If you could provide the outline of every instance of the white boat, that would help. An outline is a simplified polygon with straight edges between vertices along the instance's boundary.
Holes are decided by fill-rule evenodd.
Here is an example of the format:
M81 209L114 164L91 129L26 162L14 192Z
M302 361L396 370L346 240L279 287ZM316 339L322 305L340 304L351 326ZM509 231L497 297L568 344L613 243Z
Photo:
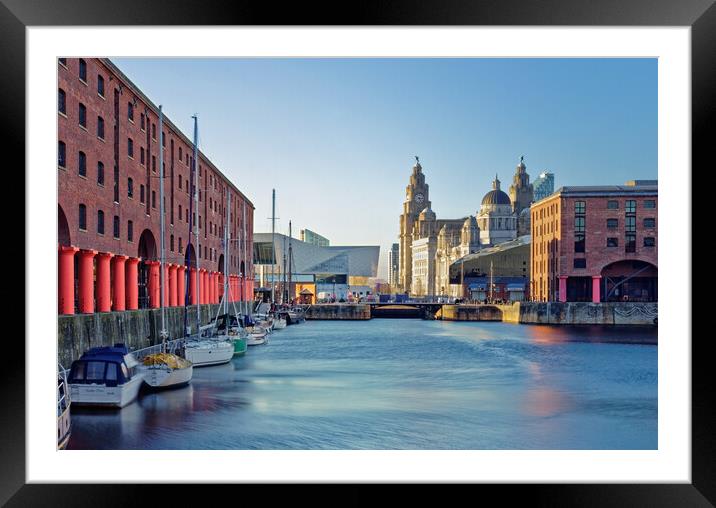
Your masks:
M57 449L65 449L69 441L71 430L70 407L71 403L70 394L68 391L68 386L66 373L63 367L58 364L58 378L57 401L57 428L58 432L57 437Z
M158 353L145 356L137 369L145 374L144 380L147 385L152 388L166 388L183 386L187 384L191 381L193 374L193 366L192 362L177 355L169 353Z
M217 365L227 363L234 357L234 348L233 341L223 340L218 340L215 338L194 338L187 339L185 346L185 358L191 362L195 367L199 367Z
M291 307L287 312L290 324L299 323L305 320L305 313L302 307Z
M278 330L286 328L287 324L287 320L284 318L282 318L278 317L280 318L275 318L273 321L273 329Z
M247 339L247 345L251 346L255 345L259 345L267 343L267 333L264 329L259 326L254 326L249 332Z
M100 406L122 408L136 399L144 379L144 374L136 369L138 363L134 355L130 354L125 345L116 345L112 347L100 347L92 348L83 354L80 359L73 362L68 381L72 401L74 405Z

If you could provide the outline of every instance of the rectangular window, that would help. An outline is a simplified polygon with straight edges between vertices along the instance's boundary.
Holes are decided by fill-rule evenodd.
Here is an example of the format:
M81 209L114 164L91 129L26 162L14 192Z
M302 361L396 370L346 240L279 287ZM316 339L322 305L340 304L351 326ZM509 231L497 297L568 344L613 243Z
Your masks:
M614 200L609 200L607 203L607 208L610 209L617 209L619 208L618 204L619 205L618 201Z
M66 146L64 142L59 140L58 145L58 166L62 168L66 168Z
M142 204L145 203L145 188L143 184L141 184L140 187L140 201Z
M58 89L58 111L63 114L66 114L66 94L64 90L60 89Z
M104 214L102 210L98 210L97 217L97 233L100 234L104 234Z
M156 124L153 123L152 126L152 139L156 140Z
M625 252L628 253L634 253L636 250L636 234L634 233L627 233L625 239Z
M80 102L79 107L79 125L85 128L86 128L87 124L86 115L86 106Z
M79 61L79 79L86 83L87 81L87 66L85 60L81 59Z
M180 205L178 205L178 216L179 220L181 220L182 214L182 206Z
M132 102L128 102L128 120L133 122L134 120L134 107Z
M581 253L585 252L585 237L584 233L576 233L575 236L575 247L574 252Z
M178 179L178 185L179 189L182 189L182 179L180 176Z
M643 222L645 228L655 228L655 218L645 218Z
M128 178L127 185L128 198L133 198L133 180L132 178Z
M576 201L575 204L575 214L583 214L585 213L586 203L583 201Z
M655 245L655 238L653 237L644 237L643 243L644 247L654 247Z
M625 209L626 213L635 213L636 211L636 201L634 200L627 200L625 204Z
M155 172L156 172L156 156L152 156L152 171Z
M618 238L612 237L608 238L607 239L607 247L618 247Z
M575 217L575 231L578 232L584 232L585 230L585 217Z
M611 229L618 228L618 219L607 219L607 228Z
M80 176L86 177L86 155L84 152L80 151L78 155L78 172Z
M104 139L104 121L102 117L98 116L97 121L97 134L98 138L103 139Z
M152 201L152 208L156 208L156 191L152 191L152 197L151 195Z
M104 186L104 165L103 163L98 161L97 166L97 181L98 185Z
M100 75L98 75L97 86L97 91L99 96L104 97L104 78Z
M629 216L625 217L625 228L627 232L635 232L636 230L636 217L634 216Z
M130 138L128 138L128 156L132 158L133 158L133 140Z
M120 235L120 221L119 216L114 215L113 226L113 237L117 239L119 239Z
M145 161L145 151L143 147L140 147L140 164L144 165Z
M133 240L133 221L129 220L127 226L127 237L129 242L132 242Z
M174 252L174 235L171 235L170 238L170 251Z
M582 258L575 258L574 261L574 268L586 268L586 259Z
M119 203L119 166L115 165L113 173L113 179L114 183L113 187L114 195L114 201L115 203Z
M145 131L145 114L143 113L141 113L140 118L140 126L141 130Z
M654 200L645 200L643 204L645 209L652 209L656 208L656 201Z

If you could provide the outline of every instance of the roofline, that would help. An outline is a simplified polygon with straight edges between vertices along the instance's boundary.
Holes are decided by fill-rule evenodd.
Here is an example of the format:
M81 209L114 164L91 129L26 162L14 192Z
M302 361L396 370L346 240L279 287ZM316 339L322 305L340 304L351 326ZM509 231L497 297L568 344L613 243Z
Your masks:
M633 190L623 188L628 186L623 186L618 190L579 190L579 186L566 186L570 190L565 190L565 186L561 187L548 196L531 204L531 206L539 205L549 200L564 197L571 197L575 196L584 197L596 197L639 196L658 196L658 186L633 186Z
M130 79L108 58L96 58L120 78L132 91L143 100L158 117L159 115L159 109L141 90L134 82ZM255 207L251 200L242 192L235 185L222 171L218 169L214 163L209 160L208 156L197 148L197 152L205 164L209 166L223 178L235 191L238 194L255 210ZM185 141L188 145L193 146L193 142L164 114L162 119L176 132L178 137Z

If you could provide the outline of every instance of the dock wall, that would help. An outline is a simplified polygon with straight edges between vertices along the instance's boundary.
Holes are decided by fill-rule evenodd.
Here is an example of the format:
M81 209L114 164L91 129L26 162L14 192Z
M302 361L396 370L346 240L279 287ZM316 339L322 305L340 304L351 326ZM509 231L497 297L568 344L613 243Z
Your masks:
M357 304L324 304L307 306L305 316L307 320L367 320L371 319L371 309L369 305Z

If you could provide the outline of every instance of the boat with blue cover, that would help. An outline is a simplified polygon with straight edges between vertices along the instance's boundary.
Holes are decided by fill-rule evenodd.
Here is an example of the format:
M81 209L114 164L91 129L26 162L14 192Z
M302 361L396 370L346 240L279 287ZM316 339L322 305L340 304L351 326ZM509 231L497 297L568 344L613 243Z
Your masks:
M73 406L80 405L113 407L122 408L136 399L144 379L144 373L137 371L138 361L123 344L116 344L111 347L96 347L90 349L72 363L68 380L71 398Z

